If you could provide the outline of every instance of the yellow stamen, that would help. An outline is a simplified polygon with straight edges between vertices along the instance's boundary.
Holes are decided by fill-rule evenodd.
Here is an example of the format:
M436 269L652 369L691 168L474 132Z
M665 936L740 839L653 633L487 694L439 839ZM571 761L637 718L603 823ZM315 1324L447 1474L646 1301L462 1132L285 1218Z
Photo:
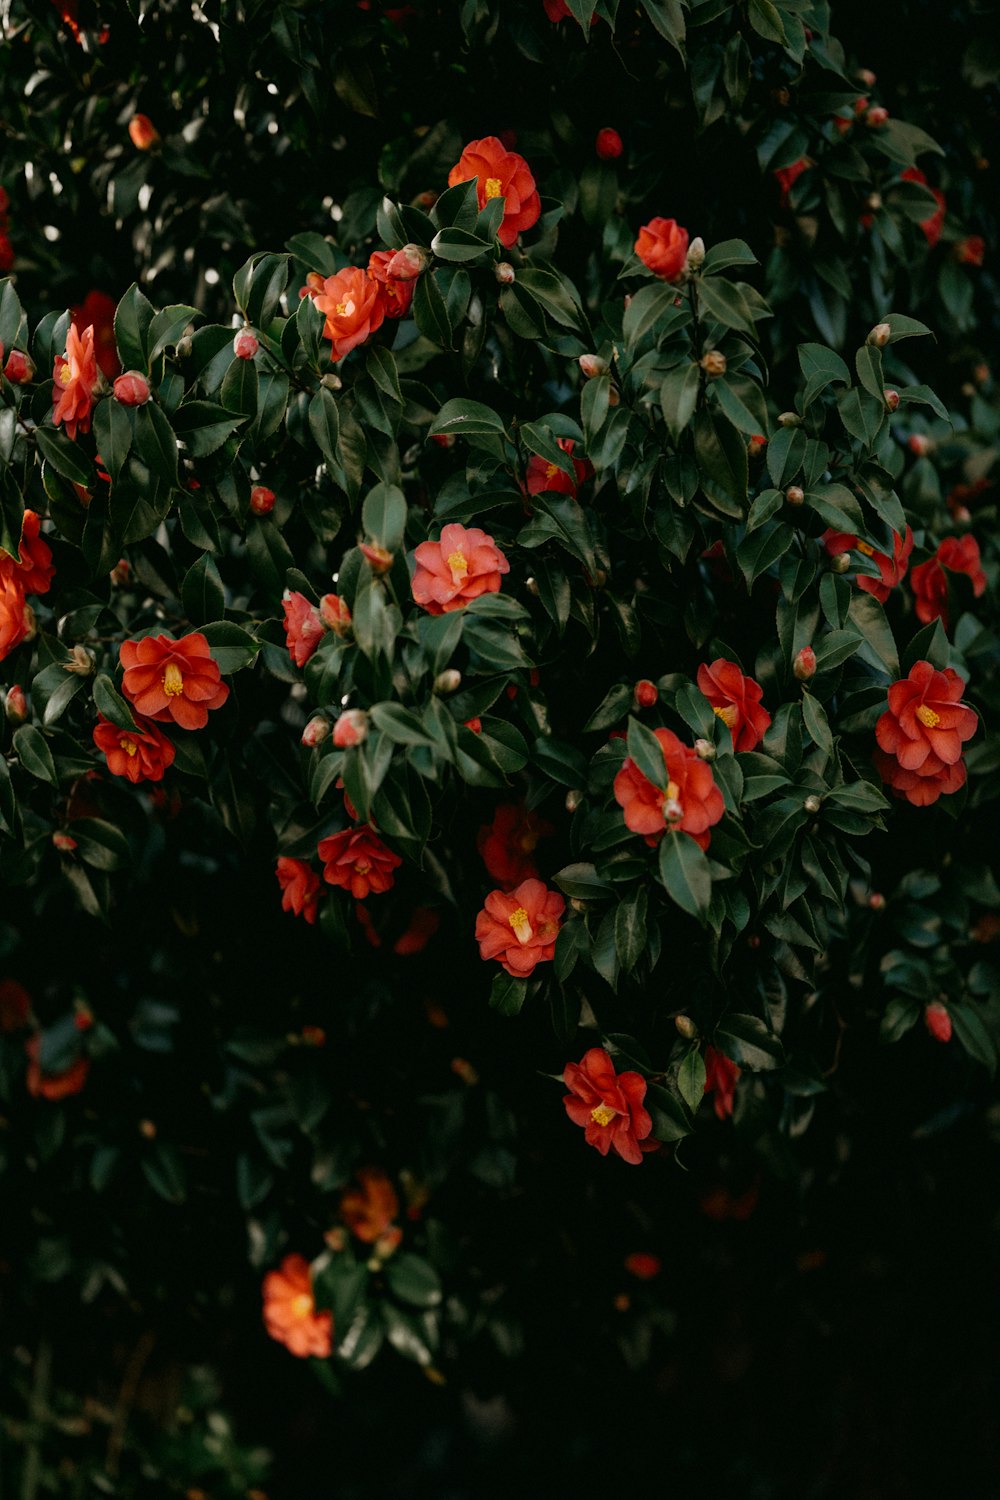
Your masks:
M857 549L865 555L870 557L874 555L875 549L869 544L859 539L857 542Z
M615 1117L617 1113L614 1109L603 1103L591 1111L591 1120L595 1123L602 1127L608 1126Z
M292 1300L290 1310L295 1319L300 1320L312 1316L314 1305L312 1296L307 1293L301 1293Z
M731 731L734 729L738 718L738 710L735 705L719 706L713 705L713 711L727 726Z
M937 727L940 723L940 715L925 704L921 704L916 711L916 716L925 727L932 729Z
M530 923L527 911L522 907L518 907L508 918L509 924L521 945L527 944L533 935L533 930Z
M485 185L485 196L487 200L491 200L502 195L502 184L500 180L495 178L487 178Z
M546 466L545 473L546 478L551 479L555 477L561 471L558 465L554 463L550 463Z
M68 385L72 378L72 373L68 363L58 371L58 378L63 385Z
M335 311L335 316L352 316L355 310L355 304L352 298L348 297L337 304Z
M119 747L131 758L135 756L137 752L137 746L134 740L127 736L123 735L119 740Z
M521 847L524 852L533 852L537 846L538 840L537 834L529 831L523 835L519 842Z
M169 697L178 696L184 692L184 678L179 668L174 662L170 662L166 667L162 681L163 692Z
M371 867L370 863L368 861L360 860L355 863L354 868L356 874L363 875L367 874Z
M453 582L458 583L464 579L469 569L469 563L467 559L461 552L456 550L448 557L447 562L452 574Z

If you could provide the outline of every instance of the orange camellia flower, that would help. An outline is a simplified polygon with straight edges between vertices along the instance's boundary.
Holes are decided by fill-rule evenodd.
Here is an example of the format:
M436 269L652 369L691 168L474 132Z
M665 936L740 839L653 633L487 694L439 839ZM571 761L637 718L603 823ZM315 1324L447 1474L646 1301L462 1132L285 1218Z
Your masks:
M682 276L686 268L689 239L687 230L681 227L672 219L654 217L649 223L641 228L634 246L635 253L653 274L668 282L676 283Z
M416 285L412 278L398 278L389 274L388 266L396 259L396 252L389 250L372 252L367 270L369 277L378 284L383 300L384 316L392 321L404 318L409 311Z
M354 349L365 342L381 325L386 315L386 301L379 283L358 267L349 266L332 276L324 279L322 290L314 294L315 305L327 317L323 332L333 345L332 360L338 362Z
M324 861L324 878L329 884L348 889L356 900L363 900L371 893L380 894L390 889L394 883L393 870L402 864L401 858L388 848L368 824L355 828L347 829L321 840L318 846L319 858Z
M282 909L297 916L301 916L310 924L315 924L317 918L318 900L321 885L319 876L306 862L281 855L277 860L276 875L282 890Z
M54 571L51 560L51 549L40 533L41 518L32 509L24 509L19 551L19 564L22 588L27 595L36 595L48 592Z
M121 369L115 338L114 325L116 302L107 292L92 288L86 295L82 303L71 308L71 322L80 331L92 325L94 334L94 347L98 367L109 380L113 380Z
M855 535L827 530L821 539L828 553L833 557L854 549L873 560L880 573L879 579L863 574L856 577L855 582L861 590L872 595L882 604L887 600L892 589L898 585L906 576L914 543L912 528L907 524L904 535L893 532L893 555L891 559Z
M664 783L655 787L628 756L614 780L614 796L624 811L624 822L631 831L644 835L651 843L669 827L692 836L702 849L707 849L710 841L709 830L724 814L724 800L708 764L668 729L654 729L654 733L664 753Z
M433 616L463 608L469 601L487 593L498 592L501 586L501 576L509 572L509 562L492 538L479 528L466 528L458 522L444 526L439 540L424 542L415 549L416 568L411 585L414 600Z
M538 455L533 455L529 460L526 471L526 490L531 495L546 491L568 494L575 498L579 486L595 472L589 460L572 457L575 445L574 439L557 438L558 447L570 457L575 474L574 480L555 463L548 462Z
M962 758L962 745L974 735L979 725L976 712L960 702L965 683L954 669L936 670L929 661L918 661L907 677L893 684L888 690L888 708L876 724L875 764L883 780L900 797L919 807L932 804L943 794L952 794L966 782L966 769Z
M517 153L508 150L495 135L467 143L459 161L450 171L448 179L449 188L470 180L476 179L479 208L483 209L490 200L500 197L504 199L504 212L498 235L501 244L508 248L512 247L520 233L532 227L540 217L541 205L534 178L525 159Z
M11 979L0 980L0 1031L9 1033L23 1029L29 1022L31 1014L31 1002L29 994L18 981Z
M734 1110L735 1090L741 1071L738 1065L709 1043L705 1050L705 1061L706 1073L704 1093L714 1095L713 1102L714 1111L718 1119L723 1120L732 1116Z
M292 1354L301 1357L328 1358L332 1350L333 1321L330 1312L316 1312L309 1264L302 1255L293 1254L285 1257L279 1269L268 1273L263 1282L263 1316L266 1329L270 1336L287 1347Z
M946 200L944 194L936 188L929 188L937 204L937 210L922 222L920 226L931 249L937 245L944 225L946 210ZM928 182L926 175L918 167L908 167L901 174L901 180L927 186Z
M945 630L949 630L948 593L948 582L945 570L964 574L971 580L974 597L980 597L986 589L987 580L981 561L979 545L971 533L961 537L946 537L940 543L934 556L912 569L911 580L915 597L915 611L919 620L925 624L940 617Z
M94 742L106 757L108 769L113 775L125 777L134 784L144 781L160 781L175 758L175 747L153 722L138 717L136 730L122 730L99 714L98 722L93 731Z
M29 1059L25 1085L30 1095L52 1101L57 1101L79 1093L83 1088L90 1070L90 1060L86 1057L79 1057L65 1069L57 1073L43 1073L40 1063L41 1037L35 1034L25 1042L25 1050Z
M125 641L120 648L120 658L124 671L122 686L125 695L142 716L164 722L173 722L183 729L201 729L206 725L209 711L220 708L228 698L230 690L221 680L220 669L212 657L206 636L197 632L175 640L165 635Z
M32 625L31 613L26 603L24 590L19 568L5 553L0 552L0 661L4 660L27 636Z
M325 632L325 626L319 610L302 593L286 590L283 598L284 626L288 651L293 663L300 667L304 666L315 652Z
M477 916L475 934L483 960L497 959L508 973L516 977L526 977L532 973L537 963L552 959L565 905L563 897L545 886L541 881L532 878L521 882L512 892L493 891L487 896L484 909Z
M617 1073L610 1055L604 1048L590 1048L578 1064L570 1062L565 1065L563 1079L570 1092L562 1097L565 1109L572 1122L585 1128L585 1140L606 1157L611 1148L628 1164L640 1164L645 1150L656 1148L656 1141L645 1147L641 1144L652 1135L652 1119L643 1104L648 1084L640 1073L632 1071Z
M375 1167L363 1167L356 1173L356 1184L343 1191L339 1207L340 1216L353 1234L363 1243L373 1244L389 1231L399 1212L399 1200L395 1189L385 1172Z
M700 664L697 674L698 687L731 732L734 748L737 752L754 750L771 724L771 715L761 705L763 689L755 680L743 674L735 663L719 658L710 665Z
M144 151L150 149L161 140L159 134L150 118L142 113L136 113L129 122L128 131L131 141L136 148Z
M82 335L72 323L68 330L65 356L56 356L53 374L53 425L63 424L70 439L75 440L78 432L88 432L98 374L94 343L94 331L92 326L84 328Z
M539 840L554 833L554 827L522 804L506 803L497 807L491 824L482 826L477 833L476 846L492 879L508 889L528 878L537 876L538 872L533 855Z

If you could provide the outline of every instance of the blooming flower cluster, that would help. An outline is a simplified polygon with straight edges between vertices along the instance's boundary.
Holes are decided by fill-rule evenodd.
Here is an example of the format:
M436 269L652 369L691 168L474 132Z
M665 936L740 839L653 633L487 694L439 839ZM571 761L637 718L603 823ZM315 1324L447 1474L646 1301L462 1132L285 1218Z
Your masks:
M975 733L979 723L975 711L960 701L966 683L953 669L937 670L927 661L917 661L906 678L891 685L888 695L888 709L877 721L875 763L882 778L897 796L920 808L934 803L941 795L955 793L966 783L966 770L961 748Z

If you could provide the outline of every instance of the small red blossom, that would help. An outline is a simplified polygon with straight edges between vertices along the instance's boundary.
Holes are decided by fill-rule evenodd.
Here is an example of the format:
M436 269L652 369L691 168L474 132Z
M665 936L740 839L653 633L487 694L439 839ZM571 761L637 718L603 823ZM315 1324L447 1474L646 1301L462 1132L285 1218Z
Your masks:
M95 745L105 755L108 769L114 775L124 777L134 784L144 781L159 782L174 760L176 752L174 746L152 721L136 716L136 727L133 731L120 729L100 714L92 735Z
M538 963L552 959L565 905L563 897L536 879L527 879L507 894L497 889L487 896L484 908L477 916L475 934L483 961L497 959L506 971L514 977L528 977Z
M384 1170L374 1167L363 1167L356 1173L356 1183L342 1193L338 1212L352 1234L364 1244L373 1244L389 1231L399 1212L398 1194Z
M66 1068L58 1073L44 1073L40 1064L41 1037L35 1034L25 1042L25 1050L29 1059L26 1077L26 1086L30 1096L56 1101L78 1094L84 1088L90 1069L90 1059L84 1056L79 1057Z
M678 283L686 269L689 240L688 231L680 226L671 218L655 217L646 225L641 227L634 248L636 255L655 275L669 283Z
M353 709L343 712L336 721L333 728L333 744L339 748L350 748L361 744L368 734L368 715L362 710Z
M98 374L94 343L94 331L91 325L81 333L71 324L67 333L66 351L64 356L56 356L53 375L53 425L63 424L70 439L75 440L78 432L89 432Z
M664 753L664 783L655 787L628 756L614 780L614 796L624 812L625 825L632 831L643 835L652 842L668 828L688 834L705 850L710 842L709 829L723 817L724 799L715 781L709 764L701 759L695 750L684 745L671 730L655 729L654 733Z
M659 691L655 683L648 679L642 679L635 683L633 690L633 701L636 708L641 709L651 708L659 702Z
M563 1096L564 1107L572 1122L585 1128L585 1140L606 1157L612 1148L628 1164L639 1164L647 1147L642 1146L652 1134L652 1120L643 1103L648 1083L637 1071L617 1073L611 1055L604 1048L590 1048L578 1063L567 1062L562 1079L570 1092Z
M4 377L13 384L27 384L33 380L35 373L35 367L33 362L27 354L17 349L12 349L3 368Z
M787 167L777 169L774 173L780 192L780 204L783 209L789 208L791 190L798 178L815 164L808 158L803 157Z
M318 908L318 900L321 887L319 876L305 861L279 855L276 867L276 876L282 891L282 909L298 917L302 917L311 925L316 923Z
M253 331L249 328L245 327L235 335L232 346L235 357L242 360L253 360L259 349L259 342Z
M315 652L325 632L324 624L318 609L301 593L286 590L283 599L284 624L287 648L292 661L297 666L303 667Z
M23 516L18 563L21 585L26 595L40 595L48 592L55 569L52 565L51 549L40 533L41 518L33 509L26 508Z
M199 631L176 640L164 635L122 642L120 658L124 671L122 686L125 696L143 716L162 722L172 722L182 729L201 729L207 724L209 711L221 708L229 697L230 687L221 681L220 669L212 657L208 641Z
M302 1255L294 1254L285 1257L279 1269L268 1273L263 1282L263 1315L265 1327L269 1335L298 1357L328 1358L332 1350L333 1321L330 1312L316 1312L309 1264Z
M123 406L138 406L146 404L151 399L151 391L148 380L140 371L129 371L115 378L113 389L114 398Z
M821 539L828 553L833 557L851 550L857 550L872 560L879 569L879 579L868 575L858 575L854 581L861 590L872 595L882 604L887 600L892 589L898 585L906 576L914 543L912 530L908 524L904 534L893 532L893 555L891 559L854 535L827 530Z
M957 241L953 249L953 254L958 263L980 267L984 264L986 245L984 238L978 235L971 235Z
M471 733L482 734L482 722L480 717L474 717L463 722L463 727L469 729Z
M610 127L606 127L598 131L595 142L596 155L602 160L614 160L619 158L623 153L624 148L621 136L618 131Z
M960 537L947 537L942 540L932 558L913 568L911 578L915 599L915 611L919 620L925 624L940 617L945 630L949 630L948 593L947 572L964 574L971 580L974 597L979 597L985 592L987 581L982 564L978 542L970 533Z
M930 805L942 795L957 792L967 779L961 746L977 732L978 718L975 711L960 702L965 683L951 667L939 672L927 660L915 663L907 678L895 682L888 691L888 707L876 724L875 764L882 778L898 796L917 806Z
M718 1119L723 1120L732 1116L734 1109L735 1092L736 1084L741 1074L739 1066L711 1044L707 1044L705 1051L706 1076L704 1090L705 1094L713 1094L713 1108Z
M503 218L497 235L501 243L506 248L513 246L519 234L531 228L540 219L541 202L531 170L523 157L507 149L498 137L490 136L467 143L458 162L450 171L448 179L449 188L473 179L477 181L477 196L480 209L484 209L488 202L498 197L504 200Z
M315 294L316 307L325 315L324 336L331 341L333 362L338 362L354 349L365 342L382 324L386 315L386 301L379 284L361 268L350 266L323 280L323 289Z
M928 1031L933 1038L939 1042L946 1043L951 1040L953 1029L952 1018L946 1006L940 1002L931 1002L925 1007L924 1020Z
M534 854L538 841L554 832L553 826L523 804L505 803L497 807L491 824L482 826L478 831L476 844L490 877L508 890L522 881L538 874Z
M324 624L336 634L343 638L350 634L352 618L350 610L345 600L334 593L328 593L321 598L319 609L321 618Z
M263 485L254 485L251 490L249 504L253 514L261 517L269 514L273 511L276 501L276 496L274 491Z
M501 577L509 571L509 562L492 538L479 528L466 528L458 522L444 526L439 540L424 542L415 549L416 568L411 585L414 600L430 614L437 615L463 608L469 601L486 593L498 592L501 586Z
M132 143L137 149L145 151L150 149L160 141L159 134L149 117L142 113L136 113L129 122L128 131Z
M394 561L394 555L391 551L380 544L364 541L359 543L359 550L368 562L373 573L377 576L382 576L390 572Z
M938 189L929 188L937 204L937 210L926 219L922 221L920 226L931 249L937 245L943 228L946 210L946 198ZM908 167L901 174L901 180L928 186L927 177L918 167Z
M543 492L556 492L576 496L579 485L593 475L594 469L589 460L573 457L575 443L573 439L557 438L557 446L570 457L575 477L571 477L556 463L547 461L538 455L533 455L527 464L525 484L528 494L532 495Z
M394 883L393 871L402 864L401 858L386 846L368 824L344 830L319 841L318 855L324 862L324 879L330 884L347 889L356 900L363 900L371 893L380 894L390 889Z
M655 1279L662 1271L662 1262L658 1256L649 1252L633 1252L625 1257L624 1265L627 1272L641 1281L649 1281Z
M742 674L737 664L718 657L710 666L703 664L698 667L697 680L699 689L731 732L734 748L737 752L753 750L760 742L771 723L771 716L761 704L763 689L754 679Z
M390 250L379 250L371 254L367 270L368 276L377 283L383 300L384 316L390 320L400 320L408 314L414 293L414 282L412 278L400 279L390 273L389 266L396 258L396 253Z

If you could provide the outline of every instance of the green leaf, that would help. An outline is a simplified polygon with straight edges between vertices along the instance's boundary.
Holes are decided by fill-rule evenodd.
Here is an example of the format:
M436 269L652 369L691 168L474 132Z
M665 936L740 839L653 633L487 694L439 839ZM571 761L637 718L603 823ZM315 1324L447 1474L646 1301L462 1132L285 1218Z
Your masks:
M392 1295L407 1303L422 1308L431 1308L439 1305L442 1299L441 1283L431 1263L409 1251L394 1254L385 1267L384 1272L385 1281Z
M437 258L450 263L461 263L473 261L489 253L492 248L492 242L481 239L471 231L455 227L441 229L434 237L431 243L431 250Z
M767 410L762 391L752 381L739 379L734 380L725 377L712 382L710 387L723 411L735 427L751 436L757 434L767 436L769 427Z
M403 492L395 485L379 484L366 496L362 510L362 522L367 538L393 552L403 544L407 515L407 506Z
M864 517L857 499L845 486L838 484L826 484L821 489L805 491L805 502L829 527L837 531L865 535Z
M84 452L74 444L63 431L38 426L35 434L39 452L44 460L66 479L90 489L94 482L94 472Z
M863 637L864 644L860 649L862 655L869 659L874 659L874 664L884 669L894 681L900 676L898 653L892 632L881 604L869 593L858 591L852 598L849 608L849 618Z
M755 336L755 324L749 305L739 289L732 283L720 278L710 278L699 281L699 295L702 313L727 327Z
M683 1059L678 1072L677 1085L683 1099L692 1113L697 1110L705 1092L706 1069L703 1055L699 1047L695 1044Z
M888 323L890 330L889 344L891 344L905 338L917 336L934 336L931 329L923 323L911 317L895 313L888 313L878 321Z
M57 785L57 775L51 751L47 742L39 729L32 724L24 724L14 731L12 741L14 749L22 765L29 774L54 786Z
M178 486L178 449L177 440L170 423L161 408L151 401L135 409L135 449L151 473L172 489Z
M234 358L231 363L223 379L219 392L220 401L227 411L238 413L242 416L251 417L256 413L258 396L258 374L256 365L252 359Z
M865 344L858 349L855 359L856 368L861 385L880 403L884 402L885 381L882 366L881 350L876 346Z
M787 38L780 14L771 0L749 0L748 17L751 25L758 35L781 45L787 44Z
M124 731L135 731L137 726L130 707L115 689L111 679L107 674L100 673L95 676L93 684L93 699L98 712L118 728Z
M646 887L640 886L616 906L614 930L616 951L621 968L628 973L632 970L645 950L647 941L646 918L648 899Z
M157 357L170 346L175 345L182 336L192 320L200 316L195 308L182 305L172 305L161 310L154 315L148 327L147 338L148 349L147 358L148 366L152 366Z
M772 1033L763 1020L756 1016L739 1014L727 1014L716 1029L714 1043L727 1056L741 1067L754 1071L771 1071L784 1063L784 1051L780 1038Z
M591 863L582 862L565 866L552 877L554 883L567 895L572 898L597 900L610 894L613 888L597 874L595 866Z
M188 570L181 587L181 598L188 619L197 626L220 618L225 610L225 594L216 563L207 551Z
M717 243L708 249L700 271L701 276L708 276L735 265L754 265L758 263L755 255L744 241L737 239L732 239Z
M689 361L667 372L660 389L661 408L672 439L676 445L694 415L700 386L700 369L696 363Z
M229 675L251 664L255 659L260 648L258 641L244 629L229 621L219 620L203 625L201 632L208 641L212 656L224 675Z
M704 924L707 918L711 900L711 877L708 859L703 851L690 835L676 830L668 830L661 841L659 853L659 868L660 878L669 896L684 911L697 918Z
M77 854L82 860L93 868L109 872L126 867L131 863L131 855L127 839L118 827L104 820L96 818L75 819L72 825L72 835L77 843Z
M628 754L639 770L655 788L666 788L668 778L663 748L655 734L638 720L630 716L627 728L627 742Z
M230 412L224 406L206 401L191 401L180 406L173 416L173 425L177 438L183 443L186 453L192 457L207 457L216 451L245 419Z
M432 272L427 272L419 278L412 304L412 314L418 330L424 337L445 350L453 348L454 333L444 297Z
M842 357L824 345L816 343L807 343L798 346L799 364L807 382L802 399L803 411L830 384L842 384L849 387L851 383L850 372Z
M114 332L119 355L124 369L134 368L146 373L150 362L147 355L149 330L154 317L154 309L134 282L119 302L114 318Z
M92 420L95 443L103 464L109 475L113 484L118 478L132 444L132 423L126 410L113 397L100 401L95 407Z
M660 336L690 316L686 304L680 308L674 308L679 291L671 285L651 285L642 288L633 295L623 318L623 336L627 347L633 348L650 329L662 322L664 326L659 329Z
M886 419L886 409L883 401L877 401L868 393L852 389L838 397L837 406L845 429L871 451Z
M491 1007L506 1016L513 1016L519 1013L524 1003L527 990L527 979L517 978L502 970L494 979L492 983L489 1003Z
M455 397L444 404L431 425L427 436L450 434L467 437L488 435L506 437L505 428L498 414L492 409L478 402Z

